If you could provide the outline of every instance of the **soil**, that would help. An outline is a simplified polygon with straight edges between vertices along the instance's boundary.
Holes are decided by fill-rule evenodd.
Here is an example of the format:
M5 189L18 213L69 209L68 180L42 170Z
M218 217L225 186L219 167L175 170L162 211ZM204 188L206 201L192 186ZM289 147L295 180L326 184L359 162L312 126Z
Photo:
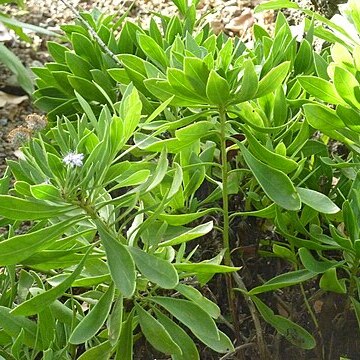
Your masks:
M307 310L300 287L295 286L273 293L268 293L261 297L276 313L289 318L302 326L317 337L318 345L315 350L307 351L299 349L277 334L271 326L261 321L262 333L269 352L269 359L288 360L310 360L315 359L337 360L342 356L347 359L355 360L360 358L360 340L356 318L346 312L346 300L343 296L321 292L316 281L305 284L304 292L318 320L320 329L316 329ZM282 260L267 256L274 240L281 241L261 219L246 219L233 224L232 233L232 256L235 266L243 266L240 274L247 287L252 288L275 276L290 270L289 265ZM235 340L235 346L240 349L236 354L223 357L198 343L202 360L223 359L259 359L258 347L254 325L244 298L237 292L235 307L238 315L240 332L236 334L228 321L229 313L224 277L216 276L203 291L208 298L215 300L220 305L224 318L220 320L222 330ZM250 39L249 27L255 22L271 29L274 19L274 13L270 12L253 16L252 10L261 0L202 0L199 6L201 13L211 12L207 17L216 33L224 29L229 35L241 36L244 40ZM12 5L0 6L0 11L16 16L19 20L44 27L51 30L58 30L60 25L73 21L74 15L61 1L43 0L45 1L27 0L26 9L19 14L18 9ZM31 99L25 99L18 104L9 102L0 108L0 174L5 170L5 158L12 159L16 157L14 153L15 149L7 140L7 134L16 127L23 124L25 117L29 114L37 111L31 104ZM41 65L50 60L46 47L46 41L50 38L31 34L33 43L25 43L18 40L9 32L4 42L22 61L28 67ZM171 14L175 12L174 6L163 0L137 0L131 12L132 19L147 25L151 11L165 14ZM91 10L94 6L104 11L123 13L132 2L116 0L108 1L93 0L87 1L73 0L72 4L79 9ZM20 97L24 95L11 74L4 66L0 64L0 91ZM204 241L198 243L201 258L209 258L216 255L220 247L217 234L213 234ZM141 360L168 359L152 349L144 340L140 338L135 349L135 358ZM233 197L230 204L237 208L241 207L241 199ZM0 42L6 30L0 28Z

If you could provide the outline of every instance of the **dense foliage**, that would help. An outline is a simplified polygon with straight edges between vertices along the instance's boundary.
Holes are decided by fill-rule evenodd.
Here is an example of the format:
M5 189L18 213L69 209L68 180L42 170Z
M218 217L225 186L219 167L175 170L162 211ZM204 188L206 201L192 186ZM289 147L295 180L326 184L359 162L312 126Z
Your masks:
M284 316L276 315L260 294L299 284L308 305L303 283L318 278L320 290L346 294L347 311L354 311L360 320L359 279L359 138L360 4L350 0L343 19L348 25L346 29L307 10L306 30L302 40L294 37L284 15L278 13L273 36L257 25L253 28L254 42L252 47L236 38L212 34L209 25L196 20L196 0L189 7L185 1L176 0L179 14L170 18L159 15L152 20L149 29L143 29L122 17L94 12L83 14L76 24L62 26L67 39L63 44L50 42L49 51L54 61L32 71L37 75L34 104L47 113L48 124L40 117L35 117L12 135L14 141L23 141L21 160L8 162L8 169L0 183L0 223L8 229L0 241L0 265L5 266L0 278L0 354L6 359L70 359L80 355L79 359L132 359L134 346L142 336L157 350L177 360L199 359L198 341L219 353L231 353L239 322L235 298L243 295L246 299L257 331L260 359L268 357L257 313L295 346L305 349L313 349L320 334L314 335ZM250 290L241 278L241 266L232 260L232 226L239 217L262 217L279 236L272 242L272 255L288 261L290 270ZM235 332L219 330L220 308L202 294L201 288L215 276L225 276L230 317ZM209 241L210 236L221 240L221 250L205 259L194 243ZM290 1L281 0L259 5L258 10L298 6ZM313 49L314 39L320 37L329 42L319 54ZM242 200L236 210L230 205L235 195ZM345 147L343 154L332 150L334 143ZM317 329L316 315L307 307Z

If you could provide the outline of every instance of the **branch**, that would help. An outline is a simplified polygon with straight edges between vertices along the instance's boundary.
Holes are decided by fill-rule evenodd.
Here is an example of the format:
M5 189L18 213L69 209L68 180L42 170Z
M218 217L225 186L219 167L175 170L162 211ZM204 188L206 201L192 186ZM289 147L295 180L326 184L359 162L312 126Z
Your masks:
M93 38L105 52L107 54L120 66L122 67L123 66L116 56L103 41L98 35L94 29L91 26L82 16L73 5L66 0L60 0L65 6L73 12L73 13L85 27L86 27Z

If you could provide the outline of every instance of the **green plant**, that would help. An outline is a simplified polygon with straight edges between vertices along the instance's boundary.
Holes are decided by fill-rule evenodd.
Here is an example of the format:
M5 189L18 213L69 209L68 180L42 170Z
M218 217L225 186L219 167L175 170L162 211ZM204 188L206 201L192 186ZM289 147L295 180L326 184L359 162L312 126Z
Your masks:
M125 147L129 138L140 129L141 105L138 93L133 86L129 85L119 106L119 112L112 116L105 105L97 121L92 112L72 123L65 118L55 126L22 148L24 159L17 162L9 161L9 166L15 178L15 183L10 195L0 195L0 212L3 224L11 224L8 236L0 242L2 264L8 275L17 263L48 276L44 282L32 271L22 270L17 281L18 293L3 293L0 311L0 322L5 334L3 348L17 358L33 357L40 351L55 357L68 358L76 354L76 345L86 342L89 349L81 358L90 358L99 352L109 358L112 354L121 359L132 358L133 330L139 324L142 332L155 349L178 358L199 358L192 339L172 320L164 314L164 309L191 331L195 337L217 352L228 352L233 348L230 339L217 328L213 319L219 317L219 308L190 285L195 274L204 285L215 273L234 271L238 268L220 265L221 257L197 263L190 262L193 253L185 255L186 243L210 232L213 226L211 221L191 228L184 226L202 214L166 215L165 210L181 190L182 168L174 161L170 167L165 151L157 156L145 156L138 161L128 161L126 156L138 146ZM27 234L15 235L14 231L24 220L31 220L32 224ZM91 309L85 316L80 304L85 301ZM16 338L16 346L8 342L10 335ZM94 289L76 293L78 287ZM95 336L106 322L106 330ZM38 321L31 321L27 318L35 315ZM69 270L59 274L57 268ZM57 301L64 296L65 302ZM173 246L180 246L176 252Z
M287 242L276 242L273 246L273 254L289 261L294 266L294 271L282 274L249 291L263 316L279 331L283 330L271 312L255 297L259 294L289 286L299 284L316 329L320 331L316 317L305 294L303 283L320 275L319 288L323 291L339 293L346 296L346 303L342 311L343 318L347 318L349 311L354 311L359 320L359 293L358 289L359 275L359 262L357 250L359 201L358 194L359 123L358 76L357 56L360 25L358 19L360 9L356 1L350 1L343 9L343 18L334 19L347 25L345 28L310 11L302 10L313 19L307 21L307 29L319 37L333 44L324 48L320 54L313 53L315 74L299 73L293 86L298 88L302 98L300 105L305 115L304 123L308 129L300 153L312 163L302 173L300 182L308 187L326 193L337 205L331 203L325 198L309 191L307 196L304 192L302 200L306 205L300 213L283 211L277 207L275 221L277 230ZM300 9L298 5L289 1L273 1L259 6L259 10L274 8L290 7ZM331 144L348 147L343 154L330 153ZM329 28L325 29L320 25L314 25L314 18ZM309 136L315 130L320 131L316 139Z
M182 329L183 324L203 343L220 353L233 350L230 339L214 325L220 310L195 288L193 284L205 285L217 273L226 273L228 300L235 337L240 336L234 286L246 297L257 330L260 358L268 357L255 307L266 321L296 346L306 349L316 346L313 336L289 319L276 314L258 297L260 293L304 282L323 272L313 270L318 263L309 250L323 258L322 250L334 249L335 243L320 234L319 228L346 215L346 207L357 206L355 199L346 206L340 194L349 194L349 178L343 178L335 189L330 181L339 171L330 158L326 137L314 139L315 129L319 129L309 117L311 107L333 113L325 107L311 103L304 83L323 73L328 61L326 54L318 55L312 48L314 32L319 31L314 21L310 21L305 38L297 44L283 14L278 16L273 37L258 25L254 27L255 47L249 48L239 40L212 34L208 25L196 28L195 3L176 2L181 14L170 18L161 16L161 28L153 20L148 31L128 22L98 13L84 14L77 24L63 26L73 49L54 43L48 45L55 62L33 70L37 75L36 105L48 112L51 127L23 145L24 160L8 161L9 169L1 181L0 213L2 225L9 226L9 233L0 244L1 264L7 266L4 282L1 325L3 329L5 351L21 358L29 358L41 350L45 356L75 356L79 344L86 343L86 351L80 358L95 358L98 354L132 359L133 344L143 335L154 348L177 359L199 358L194 342ZM229 276L240 268L232 266L232 229L237 217L254 216L272 221L288 243L275 243L273 253L290 261L294 270L249 291L239 275ZM186 242L202 237L203 243L212 231L221 241L221 250L210 259L204 259L196 249L187 249ZM357 262L323 261L333 268L342 267L350 273L350 283L355 284ZM32 221L30 230L24 236L14 234L24 220ZM230 199L239 194L244 201L240 209L231 209ZM23 268L19 275L13 269L19 262ZM210 215L218 221L216 226L205 218ZM10 170L16 181L10 186ZM46 328L56 329L54 334L47 334ZM122 28L117 38L114 33L121 24ZM109 50L97 42L98 36ZM354 246L346 256L354 256ZM357 295L352 284L351 297ZM85 316L83 306L91 308ZM336 134L350 134L336 129ZM319 245L319 239L330 243ZM284 6L284 0L274 6ZM27 330L21 333L20 324ZM18 292L11 290L17 284Z

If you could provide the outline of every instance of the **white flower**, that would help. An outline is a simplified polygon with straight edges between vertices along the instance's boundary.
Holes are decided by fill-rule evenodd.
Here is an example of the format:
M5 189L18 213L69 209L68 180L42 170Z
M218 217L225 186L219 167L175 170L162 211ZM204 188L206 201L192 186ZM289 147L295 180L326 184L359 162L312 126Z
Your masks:
M77 154L73 152L69 152L63 159L63 162L73 168L74 166L81 167L83 164L84 154L80 153L81 154Z

